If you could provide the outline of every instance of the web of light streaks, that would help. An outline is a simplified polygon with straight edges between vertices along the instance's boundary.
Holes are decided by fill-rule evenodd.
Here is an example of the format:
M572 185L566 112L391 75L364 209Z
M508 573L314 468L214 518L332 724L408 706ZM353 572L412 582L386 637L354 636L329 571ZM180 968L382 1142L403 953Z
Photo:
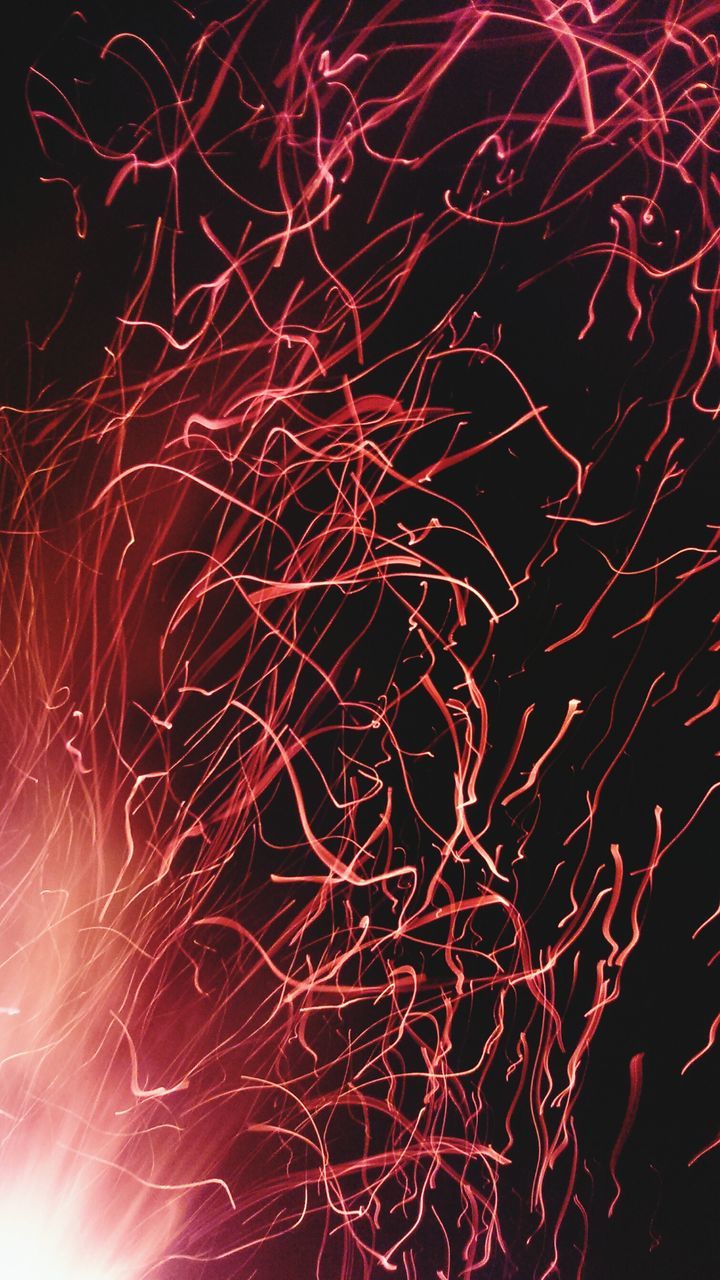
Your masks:
M98 373L69 389L41 385L3 413L3 710L2 1161L16 1187L39 1182L91 1226L106 1274L123 1276L263 1275L298 1248L308 1275L452 1280L478 1273L583 1276L591 1206L622 1204L623 1156L643 1093L644 1051L627 1060L607 1145L605 1185L594 1186L583 1148L582 1092L594 1041L620 999L655 887L720 786L699 773L677 812L658 788L620 838L616 813L627 753L653 736L669 703L690 731L719 706L699 662L712 647L704 574L718 565L718 527L675 522L675 503L701 476L718 411L718 6L711 4L472 4L428 13L401 0L365 7L310 3L296 20L281 6L255 0L219 21L178 10L177 49L116 28L98 51L81 92L36 66L27 81L30 112L49 166L63 162L78 237L92 236L81 164L141 244L131 288ZM550 275L573 287L566 307L581 345L621 332L629 372L609 377L612 408L599 429L567 420L533 388L519 339L523 302ZM632 381L673 319L681 356L654 366L652 392ZM715 1044L712 1011L685 1053L688 1084ZM626 646L609 684L591 665L614 640ZM688 610L687 638L674 649L661 628ZM703 946L718 912L699 902L694 925ZM78 40L90 13L73 17L66 38ZM711 1158L713 1129L691 1160ZM577 357L558 341L559 366ZM56 332L72 324L72 296Z

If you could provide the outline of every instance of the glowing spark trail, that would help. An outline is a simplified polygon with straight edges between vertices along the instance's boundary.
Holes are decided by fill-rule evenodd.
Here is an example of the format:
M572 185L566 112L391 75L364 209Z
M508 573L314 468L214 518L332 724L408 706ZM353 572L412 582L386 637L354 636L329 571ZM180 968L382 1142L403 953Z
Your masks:
M711 830L717 814L717 578L720 242L720 2L439 3L263 0L186 5L158 3L67 6L42 48L28 37L26 99L46 248L15 227L12 251L31 295L30 315L14 316L2 417L0 508L0 1274L35 1280L320 1280L649 1277L707 1280L720 1264L707 1224L717 1161L717 877Z

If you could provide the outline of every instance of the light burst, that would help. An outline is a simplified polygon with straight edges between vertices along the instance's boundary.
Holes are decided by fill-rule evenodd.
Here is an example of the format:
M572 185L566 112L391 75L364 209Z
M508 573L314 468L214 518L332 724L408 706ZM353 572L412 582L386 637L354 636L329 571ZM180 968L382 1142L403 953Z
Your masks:
M711 471L717 413L720 213L716 4L413 4L201 5L197 13L166 1L135 20L79 8L27 81L47 198L67 223L67 294L40 336L31 327L24 387L3 410L0 971L0 1274L32 1280L264 1280L285 1272L294 1280L470 1280L471 1276L577 1277L680 1274L656 1224L658 1182L670 1203L701 1187L718 1142L705 1108L682 1129L680 1160L653 1137L651 1116L684 1116L715 1052L717 1023L708 988L718 919L704 848L720 785L706 731L718 708L710 576L720 560Z

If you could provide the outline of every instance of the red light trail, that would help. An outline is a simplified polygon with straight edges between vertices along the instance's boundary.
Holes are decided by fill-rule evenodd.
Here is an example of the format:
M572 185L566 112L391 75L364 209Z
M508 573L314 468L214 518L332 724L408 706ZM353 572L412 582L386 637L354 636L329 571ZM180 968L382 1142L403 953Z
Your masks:
M284 1271L295 1280L655 1277L709 1280L720 1260L704 1210L717 1177L717 878L711 831L718 811L715 571L720 561L717 479L720 101L717 3L517 3L202 3L195 9L162 0L149 13L132 5L64 7L43 50L29 34L25 113L33 131L33 190L45 227L39 249L30 211L3 232L32 305L5 296L19 334L2 407L1 573L0 1266L29 1280L265 1280Z

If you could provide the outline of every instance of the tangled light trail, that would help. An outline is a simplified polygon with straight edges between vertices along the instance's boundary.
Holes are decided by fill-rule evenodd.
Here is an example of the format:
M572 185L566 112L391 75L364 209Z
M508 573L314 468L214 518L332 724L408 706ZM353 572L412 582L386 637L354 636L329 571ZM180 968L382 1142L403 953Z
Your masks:
M66 6L44 53L32 44L26 93L47 247L16 231L17 273L35 272L34 309L2 413L1 573L0 1268L33 1280L263 1280L284 1272L294 1280L465 1280L471 1276L710 1280L720 1261L708 1214L720 1143L711 1085L717 1066L717 807L714 577L720 560L716 420L720 411L719 5L713 0L469 3L252 0L158 3Z

